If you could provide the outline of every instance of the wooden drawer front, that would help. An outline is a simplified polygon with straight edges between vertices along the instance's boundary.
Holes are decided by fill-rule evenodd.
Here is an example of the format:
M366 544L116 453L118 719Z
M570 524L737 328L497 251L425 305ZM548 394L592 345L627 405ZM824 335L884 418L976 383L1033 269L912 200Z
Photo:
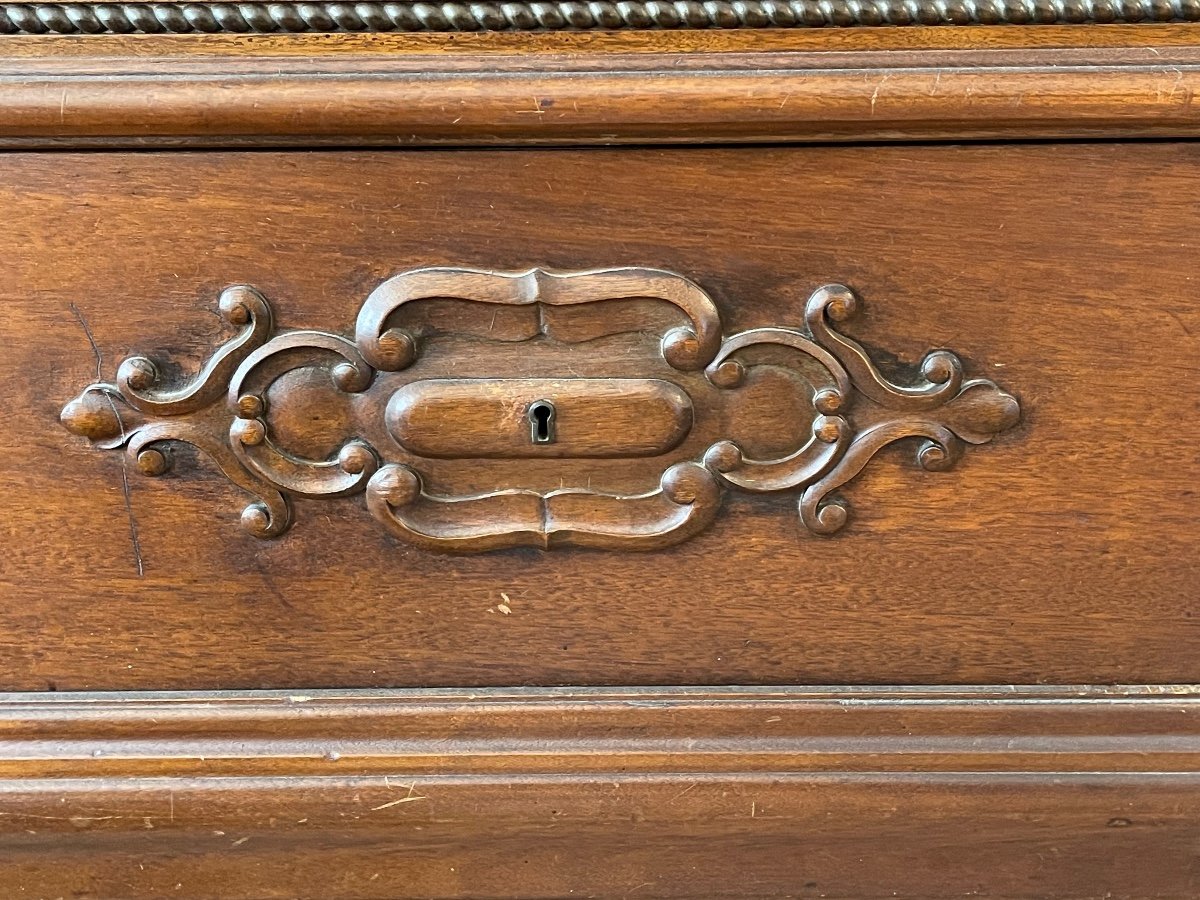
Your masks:
M0 370L9 415L0 436L7 547L0 584L0 687L14 690L500 684L1182 682L1194 679L1199 404L1196 285L1200 148L1167 143L854 148L206 153L10 153L0 157L5 347Z

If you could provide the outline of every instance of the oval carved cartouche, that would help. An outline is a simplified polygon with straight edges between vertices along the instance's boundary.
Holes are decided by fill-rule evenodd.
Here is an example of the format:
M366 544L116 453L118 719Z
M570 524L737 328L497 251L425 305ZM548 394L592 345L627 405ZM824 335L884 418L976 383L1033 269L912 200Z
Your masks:
M397 390L388 403L385 420L390 434L405 449L419 456L437 458L612 458L656 456L675 448L688 435L694 419L691 398L677 385L658 379L594 378L530 379L443 379L415 381ZM539 402L553 409L553 440L533 440L528 411Z

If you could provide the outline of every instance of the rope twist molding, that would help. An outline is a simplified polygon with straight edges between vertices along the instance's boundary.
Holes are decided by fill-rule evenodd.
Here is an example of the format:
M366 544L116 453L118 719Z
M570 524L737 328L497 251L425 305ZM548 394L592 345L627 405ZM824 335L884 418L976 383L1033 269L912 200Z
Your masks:
M0 34L69 34L136 33L161 34L223 33L542 31L656 29L806 28L866 26L1126 23L1200 21L1200 0L731 0L590 0L516 0L500 3L348 2L136 3L0 3Z

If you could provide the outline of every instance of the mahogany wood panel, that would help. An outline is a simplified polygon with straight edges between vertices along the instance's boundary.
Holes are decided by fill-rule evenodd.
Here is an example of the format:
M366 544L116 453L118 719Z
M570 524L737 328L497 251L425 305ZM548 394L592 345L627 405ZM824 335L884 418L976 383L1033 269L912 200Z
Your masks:
M292 898L642 897L1019 898L1189 897L1198 891L1195 846L1200 823L1200 705L1193 690L1047 689L993 692L950 690L537 690L386 692L344 694L7 696L0 700L0 880L12 896Z
M0 450L4 553L0 574L0 683L10 690L523 684L1184 682L1194 680L1198 631L1195 490L1200 435L1196 287L1200 148L1185 143L947 147L265 153L7 154L0 158L5 348L0 373L6 399ZM918 470L908 452L886 451L845 491L856 517L837 537L821 538L798 528L794 498L731 497L714 526L682 546L643 557L606 552L514 550L454 561L402 544L373 526L360 497L297 503L304 526L266 543L236 529L242 496L200 457L179 459L173 472L153 481L60 428L58 410L89 381L111 378L120 358L146 351L194 372L221 332L214 299L230 283L258 284L290 326L338 331L385 278L421 264L501 268L648 265L687 274L710 293L730 329L801 322L810 292L835 278L857 287L867 310L853 333L892 374L910 376L930 346L956 349L970 375L993 377L1021 401L1023 421L943 475ZM748 416L740 427L765 444L789 440L793 413Z

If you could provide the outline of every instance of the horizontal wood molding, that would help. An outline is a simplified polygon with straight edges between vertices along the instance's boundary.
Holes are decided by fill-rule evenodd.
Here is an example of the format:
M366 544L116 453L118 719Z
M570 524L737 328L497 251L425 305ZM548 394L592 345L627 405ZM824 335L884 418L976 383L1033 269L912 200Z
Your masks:
M1144 688L1043 688L1009 689L907 688L633 688L411 689L352 692L147 692L0 694L0 779L162 777L369 776L380 772L510 778L520 774L608 776L617 773L959 772L1200 772L1200 685Z
M342 43L281 52L278 45L232 44L217 37L208 54L149 35L154 51L144 56L133 38L97 47L95 56L56 53L50 44L42 56L25 41L6 55L0 43L0 147L132 146L519 145L1101 137L1192 137L1200 130L1200 109L1191 102L1200 85L1200 47L1190 45L1029 48L902 50L790 50L776 41L769 52L726 50L673 53L670 39L655 47L640 40L634 53L608 49L569 52L560 44L530 56L541 36L528 48L501 40L502 52L481 52L487 41L431 52L368 53Z
M973 891L992 896L1187 896L1194 885L1194 840L1200 821L1200 688L899 689L541 689L219 694L8 694L0 699L0 879L16 895L143 896L320 897L613 896L709 897L752 887L754 896L950 897Z
M177 57L221 55L308 57L314 55L444 55L451 53L478 55L581 53L678 53L891 51L889 50L1186 47L1197 44L1197 26L1192 23L1154 23L1139 24L1041 25L1036 27L978 26L967 28L924 28L739 29L494 32L427 32L288 34L167 34L5 35L0 42L0 55L6 58L121 57Z

